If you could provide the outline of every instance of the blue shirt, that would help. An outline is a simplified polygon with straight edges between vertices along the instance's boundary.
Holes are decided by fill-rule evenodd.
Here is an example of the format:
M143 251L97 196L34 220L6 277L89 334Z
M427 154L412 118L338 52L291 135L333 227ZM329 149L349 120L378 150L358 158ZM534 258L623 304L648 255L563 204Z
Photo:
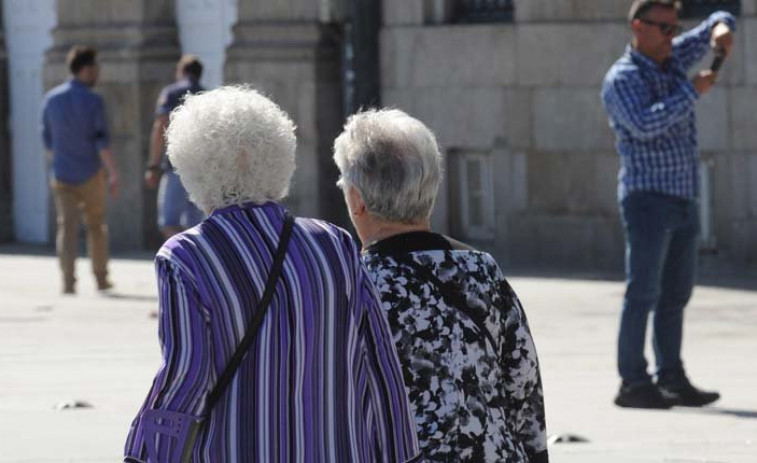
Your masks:
M163 88L159 96L156 109L156 116L168 115L183 102L183 98L188 94L193 94L201 92L205 90L198 82L190 79L183 79L167 86Z
M620 201L633 191L658 192L694 200L699 194L699 156L697 140L695 105L699 95L687 76L687 72L702 59L709 49L712 29L718 23L726 23L731 30L735 30L735 18L727 12L716 12L695 28L674 39L672 57L662 66L629 46L625 53L609 70L604 80L601 97L617 139L616 148L621 157L618 194Z
M193 94L201 92L205 90L196 80L187 79L183 79L167 86L162 89L157 102L156 111L156 117L167 116L175 109L182 104L184 98L189 94ZM173 170L170 161L165 155L161 160L162 167L164 171L169 171Z
M88 180L101 169L100 151L109 147L109 139L104 102L101 96L95 93L85 84L75 79L71 79L49 91L45 96L42 113L42 136L45 147L53 153L52 166L52 174L56 180L65 183L79 184Z

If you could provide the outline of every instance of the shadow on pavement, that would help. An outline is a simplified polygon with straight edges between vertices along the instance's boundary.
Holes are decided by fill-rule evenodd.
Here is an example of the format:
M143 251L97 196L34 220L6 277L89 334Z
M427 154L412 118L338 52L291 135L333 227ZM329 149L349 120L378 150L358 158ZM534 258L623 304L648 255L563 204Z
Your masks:
M135 295L119 293L110 293L112 294L103 295L103 297L108 299L125 300L136 301L157 302L158 299L157 296L139 295Z
M4 243L0 245L0 256L4 255L17 256L55 256L55 250L52 246L45 245L27 244L17 243Z
M757 274L753 270L735 275L715 275L699 277L698 286L704 286L740 290L757 292Z
M605 272L607 273L563 270L525 269L512 268L503 270L507 278L535 278L549 280L588 281L598 281L624 283L624 276L619 273ZM697 286L701 286L757 292L757 270L746 270L738 273L706 273L697 277Z
M4 255L9 256L32 256L55 257L56 253L53 245L39 244L11 243L2 243L0 246L0 257ZM111 258L117 260L153 261L157 250L151 251L146 250L142 251L130 251L126 252L120 251L111 251ZM86 257L85 250L82 248L79 253L79 257Z
M624 276L620 268L618 272L600 271L594 271L583 269L552 268L508 267L505 261L500 263L506 278L531 278L576 281L590 281L623 282ZM705 268L701 271L697 282L697 286L703 286L757 292L757 268L753 268L741 270ZM0 258L4 255L19 256L55 256L55 249L50 245L41 245L17 243L2 243L0 247ZM112 258L118 260L150 261L154 259L156 251L146 251L121 252L115 251L111 253ZM80 257L84 257L84 253L80 253Z
M752 410L728 408L710 407L705 407L701 408L676 408L675 410L685 413L709 415L719 415L732 416L737 418L752 419L757 419L757 410Z

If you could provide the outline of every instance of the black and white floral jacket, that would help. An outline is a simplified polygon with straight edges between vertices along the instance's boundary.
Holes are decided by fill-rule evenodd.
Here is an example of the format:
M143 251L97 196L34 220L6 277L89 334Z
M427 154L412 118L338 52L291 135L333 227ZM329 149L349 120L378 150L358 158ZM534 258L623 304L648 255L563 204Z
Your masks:
M543 394L536 351L522 306L492 257L441 235L427 232L413 232L391 237L368 246L363 255L364 262L379 293L384 311L393 333L415 419L421 445L426 461L513 462L548 462Z

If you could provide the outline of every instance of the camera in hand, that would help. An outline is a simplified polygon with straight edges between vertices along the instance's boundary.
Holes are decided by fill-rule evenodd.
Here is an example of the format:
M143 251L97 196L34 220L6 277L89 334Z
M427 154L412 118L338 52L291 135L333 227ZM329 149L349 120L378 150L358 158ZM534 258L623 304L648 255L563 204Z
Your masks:
M709 69L713 72L718 72L722 66L725 60L725 50L721 48L716 48L714 58Z

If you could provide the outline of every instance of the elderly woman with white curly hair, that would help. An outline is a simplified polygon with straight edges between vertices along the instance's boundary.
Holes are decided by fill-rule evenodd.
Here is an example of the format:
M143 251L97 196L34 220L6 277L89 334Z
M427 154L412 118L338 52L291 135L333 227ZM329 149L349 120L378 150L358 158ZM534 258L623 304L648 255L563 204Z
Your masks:
M334 159L341 173L340 181L351 217L363 245L363 259L377 288L396 343L425 461L514 462L548 462L543 399L537 356L523 308L492 257L445 236L430 231L430 217L442 176L441 158L435 137L424 124L397 109L362 112L351 117L335 143Z
M169 239L156 256L159 296L159 333L164 359L142 408L131 427L125 450L126 461L155 463L195 461L212 462L411 461L418 457L418 444L396 353L374 289L360 262L357 248L349 234L331 224L311 219L293 219L279 202L286 196L295 166L294 124L278 106L254 90L242 87L226 87L190 97L171 115L167 136L168 155L193 201L210 216L201 224Z

